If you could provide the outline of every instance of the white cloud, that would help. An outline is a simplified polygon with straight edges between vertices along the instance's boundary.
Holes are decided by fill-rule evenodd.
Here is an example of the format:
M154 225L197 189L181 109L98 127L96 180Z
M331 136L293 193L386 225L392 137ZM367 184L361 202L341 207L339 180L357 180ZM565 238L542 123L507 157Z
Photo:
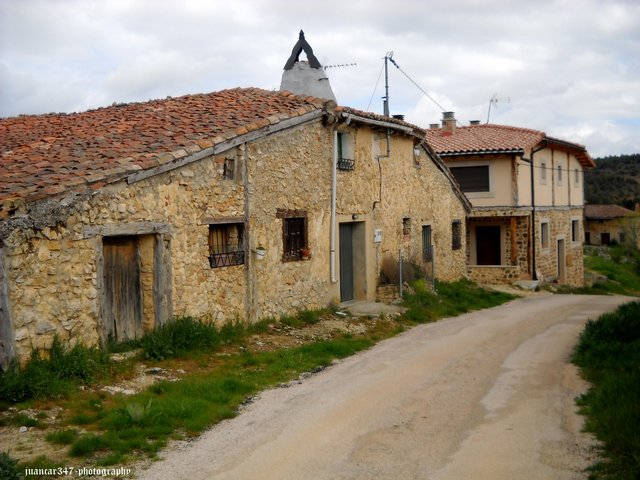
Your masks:
M492 110L491 121L540 129L557 136L585 143L593 155L640 152L640 59L640 4L634 0L539 0L460 0L455 2L398 0L391 3L379 0L324 0L322 4L281 0L20 0L0 0L0 115L82 110L121 101L137 101L244 86L278 89L282 68L302 27L322 64L354 63L358 65L327 70L339 102L360 109L382 110L383 80L373 92L386 51L394 51L394 58L409 76L447 110L454 110L459 120L486 119L489 100L494 94L504 100ZM416 88L400 71L390 64L391 113L406 113L407 119L423 126L441 119L440 109Z

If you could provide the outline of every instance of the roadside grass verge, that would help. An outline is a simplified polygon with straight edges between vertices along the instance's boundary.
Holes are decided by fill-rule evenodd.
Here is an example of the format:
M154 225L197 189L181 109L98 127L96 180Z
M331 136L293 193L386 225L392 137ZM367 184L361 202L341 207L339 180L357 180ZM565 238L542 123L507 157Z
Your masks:
M413 281L411 285L415 293L406 293L403 304L409 309L403 316L409 321L415 323L423 323L437 320L441 318L459 315L471 311L487 308L501 304L516 298L516 296L506 293L483 289L476 284L467 280L461 280L454 282L443 282L435 281L436 293L431 292L427 283L423 279Z
M587 286L571 290L569 293L588 294L618 294L636 296L640 296L640 250L633 248L616 245L609 247L592 247L586 246L584 250L584 262L585 270L596 272L604 277L595 281L592 286ZM561 294L565 289L559 288Z
M217 422L235 416L239 407L246 399L267 388L296 378L303 373L327 366L335 359L346 357L373 344L371 340L364 338L341 338L312 343L295 348L266 352L252 353L245 351L228 356L224 364L210 371L196 374L175 382L161 382L136 395L115 397L98 412L89 409L86 414L92 417L94 424L89 432L78 434L77 430L69 429L57 435L48 437L50 441L69 445L69 456L82 457L94 456L97 464L105 466L124 463L130 455L137 454L152 456L165 445L168 439L196 435Z
M595 321L589 321L581 335L572 360L581 370L583 377L592 384L591 389L577 400L582 414L586 415L586 430L592 432L603 444L604 459L590 468L590 479L605 479L634 480L640 478L640 436L637 429L640 424L640 302L633 302L621 306L614 312L603 315Z
M248 326L240 322L230 322L220 327L187 318L178 319L144 335L142 339L108 347L110 351L123 351L135 348L141 351L127 368L119 370L116 379L131 373L134 361L144 361L158 367L170 369L185 368L186 372L180 380L159 382L134 395L112 395L94 388L79 391L77 383L66 390L67 400L58 400L58 396L31 397L39 399L51 398L64 409L63 421L54 428L46 428L46 440L59 447L60 457L53 460L103 466L122 464L139 457L153 457L169 440L186 438L196 435L217 422L236 415L241 404L248 401L260 391L299 378L301 374L323 368L337 359L344 358L415 325L503 303L516 297L507 294L485 290L468 281L436 283L437 294L431 293L424 281L418 280L412 285L415 292L405 295L404 304L409 310L401 317L355 321L368 322L366 332L361 334L335 333L329 340L307 340L306 344L294 347L279 347L270 351L253 351L247 348L251 336L270 332L273 318ZM304 310L295 315L283 317L279 323L301 329L321 321L322 316L332 314L332 309ZM88 384L101 378L98 374L80 378ZM96 350L100 355L108 357L108 352ZM114 368L112 362L107 364L107 370Z
M71 391L77 390L78 385L94 383L97 379L107 377L112 370L112 365L107 352L99 348L85 346L78 344L70 349L66 348L59 339L55 336L48 358L42 358L39 350L33 349L30 359L25 367L21 368L16 364L12 365L8 370L0 375L0 404L13 404L34 399L64 398Z

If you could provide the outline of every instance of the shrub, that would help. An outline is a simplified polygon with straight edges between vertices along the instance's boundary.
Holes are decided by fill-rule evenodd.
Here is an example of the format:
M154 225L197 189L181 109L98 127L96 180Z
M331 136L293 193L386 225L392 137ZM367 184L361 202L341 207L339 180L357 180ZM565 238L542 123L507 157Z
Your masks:
M213 324L200 322L190 317L185 317L164 325L154 331L146 333L141 340L141 345L145 357L149 359L162 360L173 357L182 356L189 352L198 350L203 351L212 351L221 343L220 331Z
M11 457L7 452L2 452L0 455L0 478L7 480L20 480L22 477L17 461Z
M46 435L46 440L52 443L60 445L68 445L73 443L78 436L78 431L75 429L66 429L64 430L51 432Z
M573 362L581 367L582 374L593 384L589 392L580 398L581 412L587 415L586 428L597 436L604 444L605 461L601 462L592 469L596 478L635 479L640 477L640 437L637 433L637 427L640 423L640 405L637 400L640 395L640 323L640 302L633 302L621 306L614 312L602 315L595 321L589 321L581 335L573 357Z
M72 349L66 348L56 336L49 352L49 358L43 358L39 350L33 349L29 360L25 367L21 369L16 362L6 371L0 375L0 398L11 403L16 403L32 399L42 399L64 397L79 384L93 382L96 378L109 372L110 362L107 352L97 347L87 347L77 343Z

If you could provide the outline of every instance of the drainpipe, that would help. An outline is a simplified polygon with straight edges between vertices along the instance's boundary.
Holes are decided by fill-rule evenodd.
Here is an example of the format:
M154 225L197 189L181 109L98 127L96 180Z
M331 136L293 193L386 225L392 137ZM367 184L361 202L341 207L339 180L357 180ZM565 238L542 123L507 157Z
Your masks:
M522 160L530 164L530 174L531 196L532 214L531 212L532 252L532 280L537 280L536 267L536 235L535 212L536 208L535 201L535 193L534 170L534 154L546 148L546 140L543 145L538 148L531 151L530 159L526 159L521 156Z
M334 128L333 133L333 151L332 174L331 203L330 237L330 275L332 283L337 283L336 272L336 214L337 192L337 181L338 141L338 134L337 129Z

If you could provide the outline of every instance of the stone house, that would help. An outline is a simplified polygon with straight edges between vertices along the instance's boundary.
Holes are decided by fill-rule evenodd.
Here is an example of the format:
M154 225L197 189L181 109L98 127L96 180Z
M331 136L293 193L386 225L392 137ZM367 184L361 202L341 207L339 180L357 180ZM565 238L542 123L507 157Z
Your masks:
M593 168L595 164L584 146L547 136L543 131L474 122L469 126L459 127L452 112L445 112L441 125L433 123L426 133L427 141L448 166L474 207L467 220L467 257L469 278L477 281L495 283L513 282L522 279L552 281L572 285L583 285L583 219L584 199L583 190L585 169Z
M637 213L633 211L618 205L595 205L587 204L584 209L585 225L585 243L590 245L605 246L613 242L620 244L630 243L640 248L640 218Z
M314 97L247 88L99 108L82 113L27 116L0 119L0 360L3 367L14 357L24 362L32 348L48 349L55 334L70 343L98 344L110 337L119 340L136 337L181 315L219 322L234 318L249 321L353 299L375 300L384 260L402 257L426 268L435 262L436 277L452 281L465 275L465 218L470 205L449 171L424 141L424 131L404 121L337 106L334 101Z

